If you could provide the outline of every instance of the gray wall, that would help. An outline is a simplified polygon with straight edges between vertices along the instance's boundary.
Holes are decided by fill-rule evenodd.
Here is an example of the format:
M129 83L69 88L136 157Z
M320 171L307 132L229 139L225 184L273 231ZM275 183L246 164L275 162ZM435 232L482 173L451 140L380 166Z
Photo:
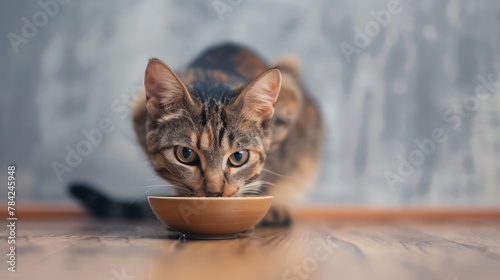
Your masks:
M323 168L316 190L308 196L308 200L325 203L372 205L500 205L500 135L498 131L500 123L500 74L500 1L387 1L248 1L243 0L193 1L116 1L74 1L50 6L54 12L47 16L37 1L2 1L0 5L0 61L1 167L15 162L18 169L18 200L67 200L66 187L71 180L81 179L93 182L115 197L129 199L145 193L162 193L164 183L154 175L137 145L129 121L131 100L141 83L146 61L151 56L160 57L175 68L181 67L207 46L227 40L248 44L271 62L289 52L301 59L304 83L320 103L327 122L328 133ZM103 134L102 141L90 146L89 154L71 166L66 162L67 148L87 152L84 131L97 130L102 122L114 130ZM391 18L381 25L375 24L372 12L392 10ZM53 167L55 162L68 166L60 181ZM23 30L23 17L41 27ZM360 38L356 37L356 27L367 31ZM421 151L415 141L425 143ZM6 181L5 174L0 174L1 181Z

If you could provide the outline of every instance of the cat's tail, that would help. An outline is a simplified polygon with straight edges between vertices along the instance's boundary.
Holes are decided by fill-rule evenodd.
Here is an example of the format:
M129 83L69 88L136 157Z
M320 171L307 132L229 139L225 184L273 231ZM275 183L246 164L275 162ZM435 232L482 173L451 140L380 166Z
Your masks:
M153 215L146 201L144 200L133 201L129 203L117 201L110 198L104 193L88 183L82 182L74 182L69 185L68 190L71 196L78 200L91 215L98 218L112 218L123 217L129 219L133 219L153 217Z
M290 55L286 55L279 59L277 63L277 67L282 71L285 71L290 73L296 78L298 78L300 74L300 64L299 60L296 56Z

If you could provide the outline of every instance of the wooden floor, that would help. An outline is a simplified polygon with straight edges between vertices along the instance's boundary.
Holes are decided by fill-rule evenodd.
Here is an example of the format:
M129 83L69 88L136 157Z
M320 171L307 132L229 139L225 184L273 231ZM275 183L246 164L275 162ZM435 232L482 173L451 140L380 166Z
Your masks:
M177 233L167 231L159 222L151 220L143 222L97 221L82 217L73 219L41 220L26 219L18 221L17 242L17 273L7 272L4 260L0 279L113 279L118 280L129 279L326 279L500 279L500 221L435 222L349 222L345 221L327 222L312 221L301 218L289 229L258 228L240 235L239 239L208 241L185 240ZM7 249L7 231L3 227L0 231L2 256Z

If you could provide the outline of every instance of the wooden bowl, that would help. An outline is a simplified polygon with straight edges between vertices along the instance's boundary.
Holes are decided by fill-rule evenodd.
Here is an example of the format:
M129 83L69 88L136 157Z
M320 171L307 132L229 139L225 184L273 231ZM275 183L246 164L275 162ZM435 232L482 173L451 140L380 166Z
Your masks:
M219 238L234 238L236 234L249 229L260 221L270 208L273 196L228 198L216 197L171 197L149 196L148 201L156 217L166 225L190 238L216 239Z

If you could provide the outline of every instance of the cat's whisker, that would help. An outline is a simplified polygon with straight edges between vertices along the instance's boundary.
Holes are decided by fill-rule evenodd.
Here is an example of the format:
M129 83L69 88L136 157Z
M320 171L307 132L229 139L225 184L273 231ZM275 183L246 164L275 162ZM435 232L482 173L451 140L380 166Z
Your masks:
M236 196L240 197L241 196L255 195L258 196L266 194L262 191L255 189L253 190L247 190L242 192L238 192Z
M251 195L249 194L258 195L262 195L266 193L262 190L259 188L262 186L261 182L254 182L249 184L248 184L241 187L237 192L238 196L245 195Z
M191 197L195 195L192 192L188 191L187 190L183 188L178 188L180 189L176 189L176 194L177 194L184 197Z
M185 187L174 185L171 187L177 192L175 193L181 196L190 197L194 196L194 194L192 190Z
M285 175L277 173L267 169L264 168L261 170L271 174L279 177L291 179L292 177Z
M251 187L254 186L265 186L267 187L272 186L276 186L276 185L270 182L264 181L256 181L251 183L250 183L243 186L241 188Z
M263 191L258 188L245 188L243 189L238 190L242 192L249 191Z
M278 187L274 184L265 184L261 185L261 187L265 188Z
M173 185L159 184L155 185L151 185L141 186L136 186L126 187L129 188L145 188L160 187L174 187Z
M157 181L157 180L161 180L164 178L158 177L154 178L153 178L146 180L146 182Z
M257 188L261 185L253 185L249 186L244 186L240 188L240 190L253 189L259 189Z
M271 187L276 187L276 185L270 182L266 181L255 181L242 186L241 186L236 195L236 196L253 195L264 195L267 193L260 188L264 187L268 188Z
M149 188L149 189L145 191L134 199L133 201L128 204L127 208L131 206L134 202L148 192L149 192L157 188L162 187L164 186L157 186L155 187Z
M266 193L264 191L256 189L249 189L245 190L241 190L240 192L243 193L251 193L249 192L255 193L259 193L261 194Z

